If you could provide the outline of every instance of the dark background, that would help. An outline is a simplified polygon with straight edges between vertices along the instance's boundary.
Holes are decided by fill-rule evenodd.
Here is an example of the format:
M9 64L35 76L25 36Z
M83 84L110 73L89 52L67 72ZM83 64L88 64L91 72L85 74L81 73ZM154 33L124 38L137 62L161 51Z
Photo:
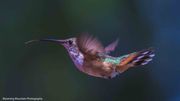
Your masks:
M180 101L180 48L180 2L177 0L1 0L0 3L0 97L43 97L45 101ZM62 39L76 36L82 32L88 32L98 37L105 46L117 38L120 40L118 47L112 55L117 56L154 46L156 50L156 56L150 64L131 69L115 78L110 80L108 80L92 77L78 71L70 59L63 47L53 44L42 44L38 43L31 45L26 45L23 43L31 39L46 38L57 38Z

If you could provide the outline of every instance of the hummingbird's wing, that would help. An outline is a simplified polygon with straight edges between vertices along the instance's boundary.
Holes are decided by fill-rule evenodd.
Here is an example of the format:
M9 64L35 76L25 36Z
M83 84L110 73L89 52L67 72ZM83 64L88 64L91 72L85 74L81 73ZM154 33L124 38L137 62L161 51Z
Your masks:
M104 52L104 48L100 41L96 38L86 33L87 34L81 34L77 39L77 43L79 50L87 56L93 57L97 57L98 52L99 53L103 53Z
M114 51L118 44L118 40L119 41L117 38L116 40L107 46L105 48L105 52L108 53L112 51Z
M132 53L124 56L120 62L116 69L121 73L125 71L131 67L137 66L140 65L145 65L149 63L155 55L154 53L154 49L153 48L150 48L137 52Z

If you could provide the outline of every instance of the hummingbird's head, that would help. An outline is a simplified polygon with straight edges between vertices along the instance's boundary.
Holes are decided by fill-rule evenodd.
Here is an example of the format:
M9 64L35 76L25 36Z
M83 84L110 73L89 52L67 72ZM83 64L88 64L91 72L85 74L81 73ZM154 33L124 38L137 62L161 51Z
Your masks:
M71 38L64 40L64 42L60 44L62 44L66 49L73 47L77 46L76 45L76 38Z

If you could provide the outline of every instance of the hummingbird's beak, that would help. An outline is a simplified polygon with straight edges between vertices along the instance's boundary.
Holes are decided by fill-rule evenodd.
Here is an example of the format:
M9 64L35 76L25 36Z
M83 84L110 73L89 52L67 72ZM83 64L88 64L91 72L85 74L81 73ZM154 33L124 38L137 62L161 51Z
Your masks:
M67 42L64 40L50 39L41 39L39 40L31 40L24 43L27 44L28 44L36 42L51 42L61 44L63 44Z

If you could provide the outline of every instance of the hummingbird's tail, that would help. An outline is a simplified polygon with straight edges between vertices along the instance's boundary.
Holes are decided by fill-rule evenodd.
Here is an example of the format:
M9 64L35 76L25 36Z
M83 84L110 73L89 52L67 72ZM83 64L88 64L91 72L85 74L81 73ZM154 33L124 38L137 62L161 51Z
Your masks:
M155 55L154 53L154 49L153 48L150 48L137 52L132 53L123 58L122 60L117 67L117 71L121 73L127 70L128 68L141 65L145 65L149 63Z

